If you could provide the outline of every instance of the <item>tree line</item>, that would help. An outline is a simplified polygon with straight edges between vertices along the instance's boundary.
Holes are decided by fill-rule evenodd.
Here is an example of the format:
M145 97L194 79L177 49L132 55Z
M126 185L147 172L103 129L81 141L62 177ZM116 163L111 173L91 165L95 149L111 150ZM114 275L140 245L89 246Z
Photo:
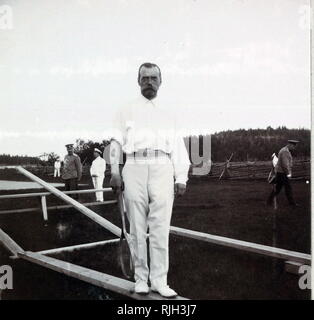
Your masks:
M283 126L276 128L268 127L265 129L244 129L223 131L215 133L211 135L204 135L185 137L185 143L191 160L193 157L193 153L198 153L199 157L204 157L205 161L210 158L214 162L225 162L233 152L232 161L265 161L270 160L273 153L278 154L279 150L287 144L287 140L292 139L300 141L294 155L295 158L302 159L310 159L310 147L311 137L310 130L301 128L299 129L289 129ZM77 140L75 151L81 158L83 162L90 165L93 160L93 148L97 148L103 150L109 143L109 141L95 142L91 141ZM109 155L105 152L104 157L108 164Z
M276 128L268 127L265 129L248 129L230 130L218 132L211 135L204 135L185 137L184 140L191 159L198 156L210 159L214 162L225 162L233 152L232 161L257 161L270 160L271 155L274 153L278 154L278 151L286 144L288 139L294 139L300 141L294 155L298 159L310 159L310 147L311 137L310 130L302 128L298 129L289 129L283 126ZM100 142L95 142L90 140L86 141L77 138L75 146L75 153L79 155L83 164L90 165L94 159L93 154L93 149L97 148L103 151L110 142L105 140ZM38 157L20 156L14 156L7 154L0 154L0 164L13 165L53 165L57 155L53 152L48 155L47 161L41 161ZM107 163L109 162L109 156L106 152L104 156Z
M0 154L0 164L3 165L38 165L43 164L45 163L38 158L39 157L23 156L15 155L5 154Z
M257 161L270 160L273 153L277 154L282 147L286 145L289 138L300 141L294 153L294 157L300 159L310 159L310 153L311 135L310 130L301 128L299 129L289 129L283 126L276 128L268 127L265 129L244 129L223 131L210 135L186 137L185 140L186 145L193 153L193 149L192 145L199 143L200 147L199 154L206 156L206 153L209 148L211 149L211 160L214 162L219 162L226 161L230 156L233 153L232 161ZM203 150L203 146L205 146L205 150ZM190 158L192 155L190 150L190 152Z

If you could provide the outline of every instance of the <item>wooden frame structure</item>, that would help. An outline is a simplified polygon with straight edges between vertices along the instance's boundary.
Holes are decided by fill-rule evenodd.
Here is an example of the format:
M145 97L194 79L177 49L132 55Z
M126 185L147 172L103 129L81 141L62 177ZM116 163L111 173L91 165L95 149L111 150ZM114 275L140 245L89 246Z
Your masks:
M22 167L13 167L25 176L41 185L49 192L36 194L4 195L0 199L39 196L43 199L49 194L53 194L67 203L69 207L73 207L92 220L107 230L114 234L118 238L102 241L54 249L46 250L38 252L25 251L7 234L0 228L0 241L11 253L13 258L20 258L58 272L103 288L128 297L139 300L169 300L155 293L151 292L145 296L134 293L134 283L129 281L74 264L58 259L46 255L51 254L82 249L83 248L91 248L117 242L119 240L121 229L85 206L67 195L68 194L93 192L102 190L103 189L78 191L62 192L36 176ZM45 220L48 219L46 201L42 200L43 215ZM185 300L187 299L178 295L174 300ZM118 201L107 201L106 203L102 202L102 204L114 203ZM2 214L10 214L11 212L2 212ZM104 191L109 191L111 188L105 188Z
M25 251L7 234L0 227L0 242L13 254L12 258L20 258L75 278L134 299L145 300L165 300L161 296L152 292L145 296L135 294L133 291L134 284L129 281L63 261L46 255L64 252L69 252L86 248L92 248L118 242L121 231L121 229L96 213L86 207L88 205L116 203L116 200L112 200L101 203L90 203L82 204L68 196L68 194L79 193L86 193L98 191L110 191L112 188L82 190L76 191L62 192L20 166L14 168L27 177L43 186L48 192L28 194L0 195L0 199L31 197L41 197L41 203L44 220L48 220L48 209L56 209L73 207L92 220L107 230L114 234L118 238L102 241L34 252ZM172 226L170 230L171 234L192 239L229 247L245 251L264 255L283 260L291 264L311 264L311 255L279 248L213 235ZM52 194L68 203L63 206L47 207L46 202L46 196ZM24 209L0 211L0 214L11 214L15 212L29 212L39 208ZM186 298L178 296L175 300L185 300Z

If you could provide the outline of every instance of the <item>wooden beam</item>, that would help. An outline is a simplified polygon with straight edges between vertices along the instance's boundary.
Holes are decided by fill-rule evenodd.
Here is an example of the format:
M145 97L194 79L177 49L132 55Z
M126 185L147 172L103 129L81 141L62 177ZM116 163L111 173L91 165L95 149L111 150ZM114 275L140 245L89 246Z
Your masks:
M0 212L0 216L2 214L10 214L32 212L41 211L41 208L35 207L31 208L19 209L1 210ZM117 200L107 200L109 201L97 202L82 203L82 205L87 206L96 206L109 204L113 204L117 203ZM59 205L55 206L51 206L47 207L47 210L55 210L71 208L74 206L72 205Z
M116 238L118 239L113 239L95 242L77 245L70 246L53 249L50 249L36 252L36 253L43 254L47 255L52 254L60 253L65 252L71 252L76 250L93 248L99 246L115 243L119 242L120 240L120 238Z
M147 295L139 295L133 292L134 283L126 280L103 273L83 267L73 264L57 259L45 256L41 254L32 252L26 252L22 253L19 253L19 257L26 260L66 275L103 288L133 299L140 300L189 300L186 298L178 296L174 299L167 299L162 297L158 294L151 292Z
M307 254L283 249L264 245L244 241L223 237L209 234L190 230L176 227L171 227L170 231L172 234L190 238L216 244L234 248L250 252L252 252L280 259L288 260L298 262L305 264L311 264L311 255Z
M23 252L25 251L11 238L0 228L0 243L1 243L16 257L18 253Z
M44 221L48 221L48 214L47 209L46 196L41 196L41 201L42 209L43 217Z
M0 169L16 169L17 166L13 165L14 166L10 165L2 165L1 164Z
M0 195L0 199L20 198L31 197L44 196L48 196L52 194L51 192L37 192L35 193L15 194L4 195ZM93 189L77 190L67 191L63 191L64 194L82 194L98 192L99 191L108 192L112 191L112 188L104 188L100 189Z
M48 183L39 178L22 167L18 166L16 169L21 173L33 181L38 183L53 194L67 203L70 204L83 214L91 219L103 227L117 236L120 237L121 229L107 220L86 207L77 201L73 199Z
M305 264L303 264L298 262L290 261L285 261L285 270L286 272L298 275L300 275L299 272L300 267Z

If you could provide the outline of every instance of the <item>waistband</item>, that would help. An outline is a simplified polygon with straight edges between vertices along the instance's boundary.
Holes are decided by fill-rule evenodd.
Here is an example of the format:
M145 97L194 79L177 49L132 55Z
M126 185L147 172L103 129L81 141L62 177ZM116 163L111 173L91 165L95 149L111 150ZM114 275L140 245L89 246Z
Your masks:
M135 152L127 154L127 158L136 159L142 159L164 157L170 157L170 154L165 152L161 150L146 149L142 149Z

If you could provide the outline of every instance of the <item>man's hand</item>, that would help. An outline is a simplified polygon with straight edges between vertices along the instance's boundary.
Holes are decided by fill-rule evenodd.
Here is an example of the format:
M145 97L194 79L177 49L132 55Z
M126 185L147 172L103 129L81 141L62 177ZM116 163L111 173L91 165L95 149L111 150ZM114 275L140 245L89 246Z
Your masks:
M181 183L175 183L174 188L174 192L175 196L181 196L185 193L186 189L186 185Z
M290 179L292 178L292 174L291 173L287 175L287 178Z
M122 190L123 190L123 183L122 178L120 174L112 174L110 181L110 185L112 188L114 193L119 192Z

